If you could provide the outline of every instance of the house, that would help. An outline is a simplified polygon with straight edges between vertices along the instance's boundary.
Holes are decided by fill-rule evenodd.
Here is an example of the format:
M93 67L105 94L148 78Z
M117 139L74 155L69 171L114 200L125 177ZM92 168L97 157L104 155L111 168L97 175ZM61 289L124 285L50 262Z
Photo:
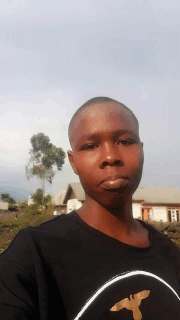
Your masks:
M10 205L6 202L2 202L1 200L0 205L0 210L5 210L3 211L8 210L8 205Z
M61 213L66 213L66 204L63 204L64 198L66 191L67 190L60 190L56 195L52 197L52 204L54 205L55 209L55 210L53 214L56 215L63 214Z
M28 206L32 204L34 204L31 194L30 196L29 194L28 199Z
M62 190L58 191L58 192L54 197L53 195L52 201L53 205L58 206L62 205L63 203L64 198L66 191L67 190Z
M133 196L133 216L136 217L139 215L142 220L153 220L158 221L162 220L163 222L180 221L179 212L180 214L180 189L174 188L138 188L135 192Z
M175 188L143 188L139 187L135 192L132 199L133 211L133 217L138 218L142 220L154 220L158 221L162 220L163 222L180 221L180 190ZM65 192L63 202L64 205L67 205L67 213L75 209L77 209L84 203L85 199L85 194L80 182L70 182Z
M84 190L81 185L80 182L70 182L68 186L65 193L64 198L64 199L63 203L67 205L67 213L68 213L73 210L80 208L85 201L85 195Z

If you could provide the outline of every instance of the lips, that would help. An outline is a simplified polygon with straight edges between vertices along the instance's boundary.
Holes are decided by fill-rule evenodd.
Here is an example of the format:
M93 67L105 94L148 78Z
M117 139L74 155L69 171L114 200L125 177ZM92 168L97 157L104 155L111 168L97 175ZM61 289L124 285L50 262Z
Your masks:
M129 179L125 177L123 177L119 175L112 175L114 176L109 176L104 179L100 184L103 188L108 190L119 189L125 187L127 184Z

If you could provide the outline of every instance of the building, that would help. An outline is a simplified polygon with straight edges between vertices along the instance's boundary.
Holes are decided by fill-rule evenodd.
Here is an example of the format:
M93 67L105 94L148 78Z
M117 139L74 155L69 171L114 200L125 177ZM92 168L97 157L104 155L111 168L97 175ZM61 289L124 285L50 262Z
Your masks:
M58 206L62 205L64 200L64 195L65 197L66 190L59 190L57 194L52 198L52 201L53 205Z
M8 205L10 205L6 202L2 202L1 200L0 205L0 210L4 210L4 211L8 210Z
M179 221L180 217L179 218L180 208L180 190L175 188L138 188L133 196L133 213L134 217L140 216L141 220L153 220L158 221L162 220L164 222Z
M31 194L30 196L29 194L28 199L28 206L32 204L34 204Z
M151 220L167 222L176 221L180 221L180 190L175 188L143 188L139 187L135 192L133 196L133 217L138 218L142 220ZM79 208L84 203L85 199L85 194L83 188L79 182L70 182L65 192L63 200L63 204L67 206L66 212L68 213L73 210Z
M66 210L66 206L67 208L66 204L63 204L64 198L66 191L67 190L61 190L54 196L53 196L52 200L52 204L53 204L55 208L54 215L58 215L63 213L67 213Z

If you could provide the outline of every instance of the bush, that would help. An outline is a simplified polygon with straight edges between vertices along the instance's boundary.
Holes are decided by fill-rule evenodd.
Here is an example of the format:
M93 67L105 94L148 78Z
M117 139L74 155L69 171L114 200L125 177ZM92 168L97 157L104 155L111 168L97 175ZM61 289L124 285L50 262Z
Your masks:
M27 202L23 201L25 202L19 203L19 207L23 209L23 208L27 208L28 205Z
M43 205L51 205L52 201L52 196L48 194L48 196L47 194L44 198Z
M180 222L171 222L153 221L147 221L147 223L151 224L153 227L159 231L167 236L170 240L174 242L175 245L179 248L180 248Z
M171 239L179 239L179 233L178 232L174 232L168 231L167 234L168 238Z
M38 188L34 194L32 194L32 196L33 202L39 205L42 205L43 199L43 193L44 195L43 189L39 188L39 190Z
M29 213L33 215L40 214L41 213L40 208L41 207L37 204L32 204L30 205L26 208Z
M11 204L8 205L8 210L11 211L17 211L18 209L17 205Z

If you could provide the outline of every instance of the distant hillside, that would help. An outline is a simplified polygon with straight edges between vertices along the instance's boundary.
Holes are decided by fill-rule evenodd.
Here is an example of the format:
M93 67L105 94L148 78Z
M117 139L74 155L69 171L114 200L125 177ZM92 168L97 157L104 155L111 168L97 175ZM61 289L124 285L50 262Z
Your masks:
M27 199L29 194L33 193L33 191L30 191L26 190L13 187L9 186L0 186L0 194L3 193L8 193L17 201L23 200Z

